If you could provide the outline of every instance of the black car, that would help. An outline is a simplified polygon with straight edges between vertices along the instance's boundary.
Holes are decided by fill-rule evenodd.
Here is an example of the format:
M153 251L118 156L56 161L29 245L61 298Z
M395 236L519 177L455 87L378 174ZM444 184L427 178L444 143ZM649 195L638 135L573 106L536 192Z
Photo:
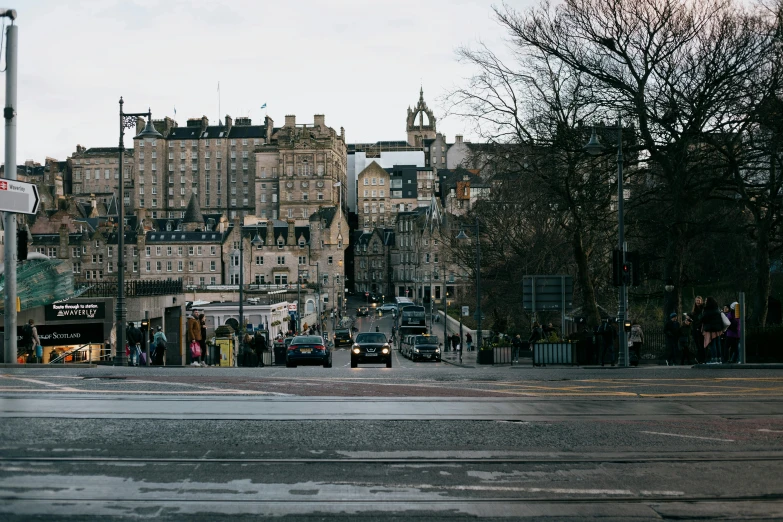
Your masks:
M349 346L353 344L353 340L351 332L349 329L336 329L333 337L334 343L335 348L342 345L349 345Z
M369 311L368 307L364 306L357 308L357 314L356 312L357 317L365 316L369 316Z
M392 367L392 352L391 347L384 333L376 333L364 332L357 335L356 341L353 345L351 352L351 368L356 368L360 362L367 363L386 364L387 369Z
M402 354L413 361L420 360L426 360L441 361L441 355L438 343L438 337L430 334L423 334L419 335L407 335L402 339L401 348Z
M286 367L294 368L299 364L314 364L323 365L324 368L332 368L332 353L324 341L320 336L295 336L287 349L286 360Z

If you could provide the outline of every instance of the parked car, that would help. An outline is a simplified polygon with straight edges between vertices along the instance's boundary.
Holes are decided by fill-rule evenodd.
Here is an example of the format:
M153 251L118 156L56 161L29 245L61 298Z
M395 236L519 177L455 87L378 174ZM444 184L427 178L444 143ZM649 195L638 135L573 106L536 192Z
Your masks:
M414 361L421 360L432 360L437 362L441 360L441 353L438 344L438 336L429 334L420 334L418 335L407 335L401 341L401 346L400 350L403 355Z
M395 304L389 303L385 303L376 309L380 312L396 312L397 308Z
M364 332L358 334L351 350L351 368L356 368L359 363L365 363L386 364L387 369L392 367L392 350L385 334L373 332Z
M324 368L332 368L332 352L320 336L312 335L294 337L287 349L286 362L286 367L294 368L299 364L314 364L323 365Z
M368 307L364 306L362 306L357 308L357 314L356 312L357 317L367 316L369 315L369 311Z
M350 329L336 329L333 337L334 341L334 347L336 348L342 345L353 345L353 340L352 335Z

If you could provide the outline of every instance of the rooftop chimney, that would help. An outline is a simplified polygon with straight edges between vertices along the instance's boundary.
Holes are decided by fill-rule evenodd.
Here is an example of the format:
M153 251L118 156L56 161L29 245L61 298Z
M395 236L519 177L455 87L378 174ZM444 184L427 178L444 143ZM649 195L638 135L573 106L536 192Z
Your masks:
M286 115L285 118L285 127L295 127L296 123L296 119L295 115Z
M320 127L318 128L325 126L325 116L322 114L316 114L318 115L314 115L314 127Z

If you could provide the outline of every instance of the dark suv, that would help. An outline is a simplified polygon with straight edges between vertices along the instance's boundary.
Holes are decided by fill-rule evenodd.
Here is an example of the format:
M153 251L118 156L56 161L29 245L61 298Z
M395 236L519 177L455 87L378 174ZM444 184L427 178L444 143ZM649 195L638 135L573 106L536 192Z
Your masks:
M359 362L364 363L386 364L387 369L392 367L392 350L384 333L376 333L364 332L358 334L351 351L351 368L356 368Z
M437 336L428 334L422 334L420 335L409 335L404 338L401 346L401 350L404 355L414 361L421 359L426 360L441 361L441 355Z
M333 337L334 343L334 347L336 348L342 345L352 345L353 341L351 333L349 329L336 329Z

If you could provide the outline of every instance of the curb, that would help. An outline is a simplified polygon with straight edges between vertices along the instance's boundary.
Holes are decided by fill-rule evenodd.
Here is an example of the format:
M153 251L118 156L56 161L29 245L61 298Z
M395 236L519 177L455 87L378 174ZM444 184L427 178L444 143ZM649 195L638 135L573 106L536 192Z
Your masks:
M0 363L0 368L10 368L33 369L57 369L72 368L76 369L93 368L97 368L98 364L81 364L77 363L59 364L43 364L31 363L27 364L11 363Z
M733 364L696 364L691 368L702 370L706 369L713 370L727 370L731 369L738 370L744 369L745 370L758 370L783 369L783 363L770 363L766 364L762 363L740 364L735 363Z

